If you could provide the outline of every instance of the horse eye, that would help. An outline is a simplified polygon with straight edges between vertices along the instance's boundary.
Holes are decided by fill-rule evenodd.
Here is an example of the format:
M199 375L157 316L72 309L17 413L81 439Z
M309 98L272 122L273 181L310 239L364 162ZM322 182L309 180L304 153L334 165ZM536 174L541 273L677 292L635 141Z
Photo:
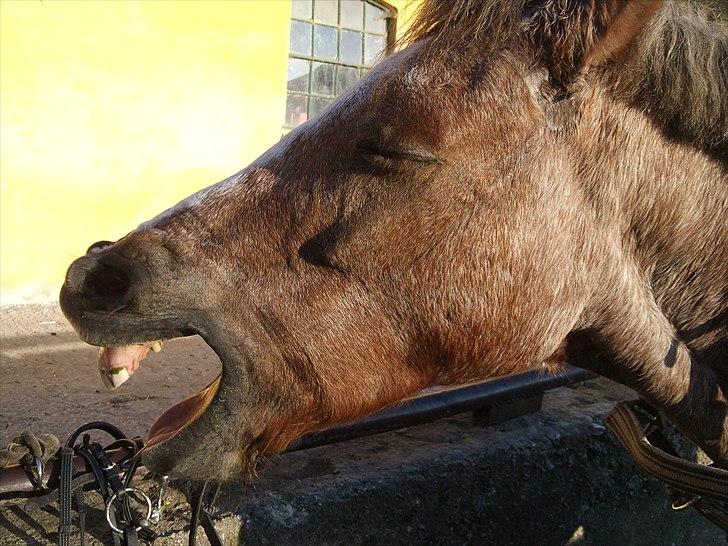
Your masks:
M356 144L356 149L364 154L369 155L374 155L383 157L387 157L387 152L382 145L373 139L366 139L361 141Z
M356 149L362 153L369 156L374 156L394 160L408 160L428 164L438 163L439 159L430 153L404 148L398 148L389 146L372 139L365 139L357 143Z

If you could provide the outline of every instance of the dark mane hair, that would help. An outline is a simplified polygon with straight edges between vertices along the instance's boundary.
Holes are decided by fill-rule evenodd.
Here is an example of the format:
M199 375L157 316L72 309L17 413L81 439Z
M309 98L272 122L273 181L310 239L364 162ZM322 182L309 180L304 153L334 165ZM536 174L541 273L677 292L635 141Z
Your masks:
M634 105L654 113L654 118L670 132L718 154L724 160L728 160L728 27L726 13L685 1L666 3L640 37L626 64L612 74L615 91Z
M728 153L728 13L727 3L718 1L695 2L687 0L668 0L655 15L653 20L639 37L619 70L604 71L611 88L618 97L647 112L670 133L722 157ZM428 38L432 49L443 51L464 50L479 44L519 46L528 40L532 27L524 23L536 9L547 9L557 16L577 10L587 13L592 0L575 1L555 0L454 0L450 2L428 0L422 5L403 40L405 45ZM575 41L574 48L582 45Z
M522 21L526 0L454 0L447 2L435 0L426 0L421 6L402 39L402 44L410 44L428 38L435 42L438 47L446 49L474 45L486 39L491 43L501 43L505 39L517 34Z

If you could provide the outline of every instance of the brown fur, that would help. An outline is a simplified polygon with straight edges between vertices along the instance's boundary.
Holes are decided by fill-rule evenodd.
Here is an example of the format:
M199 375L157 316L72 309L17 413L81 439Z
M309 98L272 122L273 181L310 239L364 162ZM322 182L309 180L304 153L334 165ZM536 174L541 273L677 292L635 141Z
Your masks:
M99 345L126 344L199 332L220 356L225 370L214 401L195 421L145 454L146 465L180 476L226 478L251 469L261 457L277 452L306 431L363 415L432 384L464 382L519 371L542 361L555 370L565 359L628 384L656 405L720 464L728 462L725 384L728 373L728 159L725 152L726 94L721 60L727 39L724 25L689 7L651 2L576 0L426 2L408 37L411 45L390 57L323 115L292 132L247 169L179 204L115 243L73 263L60 299L65 312L85 340ZM667 47L679 33L689 35L688 47Z

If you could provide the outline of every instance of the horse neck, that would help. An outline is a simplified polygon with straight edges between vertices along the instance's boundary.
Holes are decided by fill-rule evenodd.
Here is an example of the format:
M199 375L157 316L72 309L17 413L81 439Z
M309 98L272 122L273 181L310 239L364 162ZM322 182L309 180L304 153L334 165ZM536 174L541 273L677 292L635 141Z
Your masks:
M728 216L728 163L694 146L669 138L640 110L604 96L599 98L591 114L586 114L571 143L571 150L577 159L576 172L583 174L577 181L594 210L599 227L612 236L644 275L659 304L675 324L687 324L699 320L698 313L710 316L721 312L720 306L725 305L726 275L725 265L728 261L728 230L725 223Z

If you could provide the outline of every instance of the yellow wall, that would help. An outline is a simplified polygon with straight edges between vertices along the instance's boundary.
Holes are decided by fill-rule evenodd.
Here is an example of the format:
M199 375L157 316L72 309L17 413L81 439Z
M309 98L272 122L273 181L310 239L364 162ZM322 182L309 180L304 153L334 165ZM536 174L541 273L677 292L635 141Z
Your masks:
M0 303L56 298L67 265L95 240L116 239L185 196L239 170L280 138L285 106L290 0L186 1L102 1L2 0L0 4ZM404 16L414 9L404 0L392 2Z

